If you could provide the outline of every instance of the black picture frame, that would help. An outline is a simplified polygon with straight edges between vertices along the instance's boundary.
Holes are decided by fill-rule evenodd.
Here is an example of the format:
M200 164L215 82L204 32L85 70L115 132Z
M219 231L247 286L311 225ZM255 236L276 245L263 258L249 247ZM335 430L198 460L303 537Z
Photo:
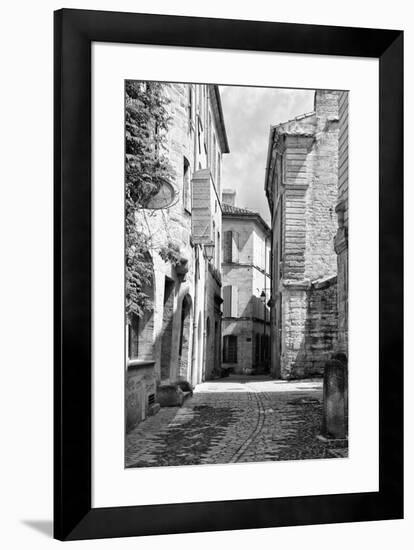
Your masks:
M403 518L403 31L384 30L127 13L62 9L54 14L54 141L54 216L55 321L54 434L54 537L64 540L271 527L281 526L393 519ZM379 209L380 222L379 245L380 258L379 267L379 492L292 497L103 508L92 508L91 502L91 218L91 45L93 41L278 52L370 57L379 59ZM369 284L366 274L361 274L362 284ZM365 246L378 246L374 241Z

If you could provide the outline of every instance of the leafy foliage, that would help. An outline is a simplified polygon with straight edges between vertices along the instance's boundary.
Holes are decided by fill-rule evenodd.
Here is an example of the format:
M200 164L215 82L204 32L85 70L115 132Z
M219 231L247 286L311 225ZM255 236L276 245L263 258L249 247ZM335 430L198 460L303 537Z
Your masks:
M179 264L181 259L181 255L179 245L171 241L168 241L166 246L163 246L159 251L160 256L165 262L169 262L175 266Z
M155 82L127 81L125 87L125 152L126 156L125 175L126 240L126 314L135 313L141 317L152 305L145 288L152 285L151 244L148 236L137 229L136 218L137 210L145 207L151 197L158 192L163 182L171 178L172 174L166 151L166 135L170 122L167 109L169 101L162 92L163 84Z

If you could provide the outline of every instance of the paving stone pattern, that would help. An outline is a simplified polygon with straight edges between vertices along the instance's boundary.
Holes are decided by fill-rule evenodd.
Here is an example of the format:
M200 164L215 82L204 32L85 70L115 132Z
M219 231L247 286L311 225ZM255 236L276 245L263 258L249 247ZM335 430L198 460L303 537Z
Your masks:
M253 377L240 377L229 377L223 381L207 382L197 386L192 397L186 400L182 407L162 408L159 413L139 424L126 438L126 467L168 466L248 462L347 457L347 449L319 441L316 436L320 433L322 406L322 384L320 380L284 381Z

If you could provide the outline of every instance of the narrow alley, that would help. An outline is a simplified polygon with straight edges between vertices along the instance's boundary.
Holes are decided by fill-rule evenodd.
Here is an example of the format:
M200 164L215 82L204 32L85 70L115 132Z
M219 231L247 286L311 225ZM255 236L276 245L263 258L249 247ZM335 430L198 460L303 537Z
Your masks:
M319 439L322 403L322 381L318 379L294 381L275 380L268 377L231 375L226 379L201 383L195 389L193 396L188 398L182 407L166 407L140 424L126 436L126 467L168 466L246 462L258 462L272 460L287 460L344 457L348 450L339 446L338 442L328 444Z
M348 433L348 274L347 132L348 92L339 90L291 90L235 87L208 83L146 82L127 80L125 87L126 184L125 347L125 468L347 457ZM147 143L150 135L154 146L142 148L136 144ZM244 104L252 105L253 115L250 109L240 118ZM248 116L249 132L239 125ZM259 156L252 156L252 142ZM237 166L242 160L243 178Z

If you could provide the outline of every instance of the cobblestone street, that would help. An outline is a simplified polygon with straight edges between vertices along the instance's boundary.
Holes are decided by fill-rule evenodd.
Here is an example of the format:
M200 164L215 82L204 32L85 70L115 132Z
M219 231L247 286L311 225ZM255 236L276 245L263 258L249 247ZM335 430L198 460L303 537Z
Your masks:
M202 383L196 387L193 396L187 399L182 407L163 408L154 416L149 418L140 424L126 436L126 467L168 466L244 462L257 462L271 460L286 460L327 458L347 456L347 448L333 448L315 437L320 433L322 406L322 380L285 381L255 376L231 376L225 379Z

